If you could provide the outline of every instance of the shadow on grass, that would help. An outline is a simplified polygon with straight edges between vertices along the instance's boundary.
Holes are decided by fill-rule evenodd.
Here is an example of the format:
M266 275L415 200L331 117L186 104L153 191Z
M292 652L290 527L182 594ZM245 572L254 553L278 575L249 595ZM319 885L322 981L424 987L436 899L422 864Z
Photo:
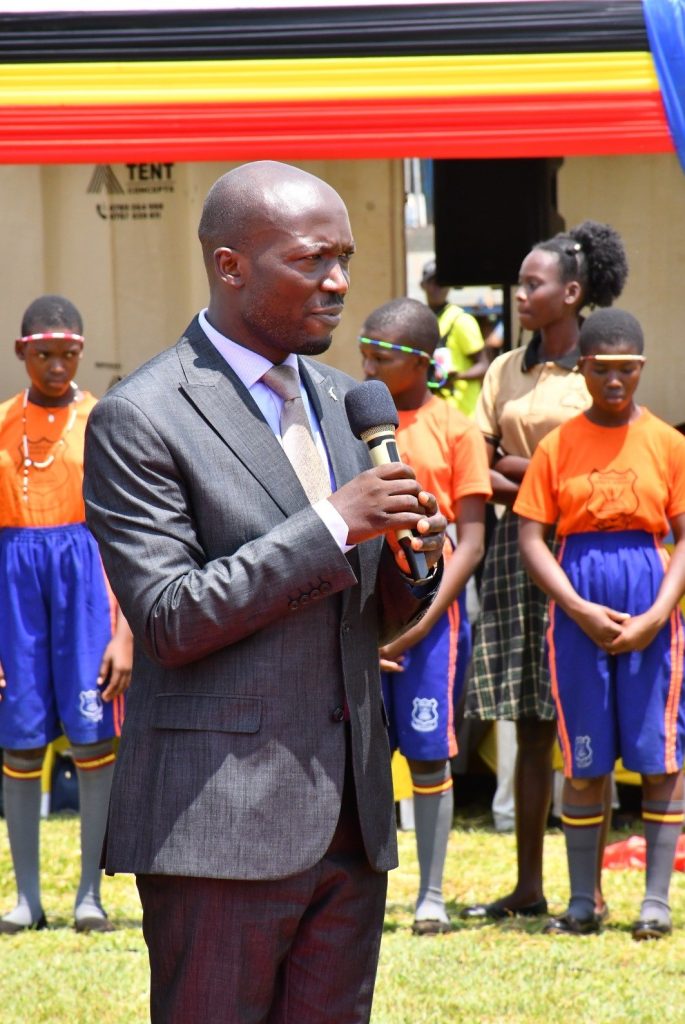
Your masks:
M453 900L448 900L445 905L452 924L450 932L444 934L491 932L493 936L499 933L515 933L535 935L540 934L548 918L542 917L534 919L522 917L511 917L498 922L489 920L467 921L460 919L459 913L467 904ZM383 929L383 934L393 934L411 930L414 914L414 902L388 902L386 908Z
M111 935L116 932L130 930L142 931L141 927L142 923L140 918L134 918L110 917L109 920L113 927L113 931L105 932L100 932L94 931L77 933L84 935L92 935L96 936L105 935ZM50 918L49 916L47 927L41 931L50 932L63 930L75 932L74 923L73 918L68 918L57 916Z

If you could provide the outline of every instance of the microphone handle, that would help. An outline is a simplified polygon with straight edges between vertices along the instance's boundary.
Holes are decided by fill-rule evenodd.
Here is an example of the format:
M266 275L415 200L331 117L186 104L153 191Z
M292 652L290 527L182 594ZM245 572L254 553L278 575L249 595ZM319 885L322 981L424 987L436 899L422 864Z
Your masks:
M372 428L362 433L361 438L367 445L374 466L378 466L401 462L397 446L394 425L384 424ZM407 559L412 579L417 582L426 579L429 573L424 552L415 552L412 547L412 538L421 536L416 532L404 528L396 531L397 538Z

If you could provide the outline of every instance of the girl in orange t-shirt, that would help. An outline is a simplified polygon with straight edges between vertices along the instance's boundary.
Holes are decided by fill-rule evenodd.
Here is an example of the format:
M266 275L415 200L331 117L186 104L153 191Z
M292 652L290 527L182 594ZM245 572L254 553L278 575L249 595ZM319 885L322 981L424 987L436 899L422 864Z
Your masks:
M491 493L485 446L479 430L464 414L428 391L429 366L440 335L435 317L425 305L407 297L386 302L367 317L360 342L365 378L382 381L388 387L398 411L397 445L402 461L412 466L423 486L435 494L441 512L454 527L459 545L446 544L444 573L436 598L421 621L381 650L383 697L388 716L390 741L408 760L412 781L419 877L419 890L415 906L414 933L424 935L450 931L451 925L443 896L443 874L453 813L453 784L450 760L457 752L454 709L461 694L471 650L471 631L465 609L464 588L482 555L485 501Z
M594 906L594 880L604 814L603 790L617 757L643 777L643 817L647 850L646 893L632 932L635 939L660 938L672 931L668 894L677 840L683 825L683 755L685 736L683 677L684 629L678 603L685 588L685 437L633 401L644 361L642 330L633 316L620 310L604 310L591 315L580 330L581 366L592 401L591 409L559 427L540 442L524 478L513 510L521 517L520 538L522 557L534 581L551 597L548 649L565 775L562 818L568 851L571 897L567 911L547 924L547 933L580 935L599 931L600 922ZM562 542L557 562L544 541L553 523ZM671 527L676 542L671 560L661 541Z
M81 820L81 878L75 902L75 928L80 931L103 931L111 928L100 901L100 859L114 760L113 742L123 718L123 694L130 681L132 642L129 627L112 603L95 541L86 526L82 493L84 435L87 419L96 399L77 388L74 378L83 349L82 321L78 310L66 298L48 295L35 300L25 312L15 351L26 367L30 383L23 392L0 405L0 745L3 749L3 800L18 893L17 907L0 919L0 935L47 927L39 885L39 829L42 765L47 745L64 731L70 742L78 777Z

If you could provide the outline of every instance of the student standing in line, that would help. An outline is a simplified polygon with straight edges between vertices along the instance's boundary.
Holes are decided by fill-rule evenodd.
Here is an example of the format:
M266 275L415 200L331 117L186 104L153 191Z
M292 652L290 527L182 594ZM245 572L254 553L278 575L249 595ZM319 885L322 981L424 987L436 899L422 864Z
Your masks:
M26 310L15 349L26 368L29 384L22 392L0 405L0 745L3 749L3 799L18 895L17 907L0 918L0 935L47 927L40 894L39 837L42 765L47 745L64 731L69 738L78 776L81 825L81 877L75 903L75 926L77 931L107 931L112 929L100 900L100 861L114 760L113 742L123 719L123 695L131 680L132 634L110 597L96 544L86 525L82 489L85 424L96 399L79 389L74 380L83 348L83 322L75 305L60 296L48 295L36 299Z
M494 500L508 507L497 526L486 557L481 588L481 609L466 704L466 715L486 720L516 721L518 749L514 780L518 876L514 889L503 897L463 908L462 917L497 920L516 914L538 916L548 912L543 890L542 863L543 841L551 796L555 712L544 645L547 600L545 594L531 582L520 561L517 520L511 509L524 473L537 444L551 429L588 407L590 400L582 374L577 369L581 311L587 306L609 306L622 290L628 270L622 240L610 226L587 220L568 232L536 245L522 262L516 299L521 326L534 332L530 344L499 356L487 370L475 418L484 435L490 459ZM597 892L598 910L605 905Z
M456 529L458 547L447 541L443 579L434 602L419 623L381 649L384 699L390 723L391 746L407 757L412 779L416 838L420 877L413 930L418 936L450 931L442 884L449 834L453 819L453 784L450 760L457 752L453 712L461 694L471 650L471 632L465 609L464 588L483 552L485 502L491 493L485 447L479 429L461 413L431 393L428 386L432 355L440 339L435 317L426 306L408 297L390 301L368 315L359 341L365 378L382 380L390 390L399 414L397 442L401 460L411 466L438 501L439 509Z
M643 775L642 813L647 847L646 893L632 932L634 939L659 939L672 931L668 894L677 841L683 826L683 745L685 737L685 709L683 697L683 619L677 604L685 588L685 438L634 401L644 362L642 329L635 318L622 310L601 310L586 320L580 334L581 368L593 403L587 411L551 432L537 447L513 509L521 516L520 536L523 561L534 580L550 597L549 657L565 776L562 817L567 847L571 893L568 911L547 924L547 933L583 935L599 931L600 921L595 911L593 887L604 814L603 791L617 756L628 768ZM562 542L557 563L544 540L553 523ZM676 543L670 560L662 542L670 527Z

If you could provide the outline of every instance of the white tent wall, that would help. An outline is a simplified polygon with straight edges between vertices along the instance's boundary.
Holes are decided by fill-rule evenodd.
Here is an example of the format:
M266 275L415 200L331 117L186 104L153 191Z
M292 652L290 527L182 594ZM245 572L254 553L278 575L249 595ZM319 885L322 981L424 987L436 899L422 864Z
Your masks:
M113 377L127 372L175 340L195 312L206 303L207 289L196 233L203 198L212 182L232 165L219 163L175 164L166 176L165 165L111 165L124 193L89 192L94 165L46 166L0 166L0 217L4 228L0 259L4 300L0 306L0 330L7 346L0 395L5 398L24 385L23 369L11 352L23 309L33 297L45 292L63 292L83 311L87 340L79 383L101 395ZM685 181L674 154L568 158L559 172L559 207L569 226L589 217L609 222L621 232L629 254L630 276L619 305L634 312L644 325L648 349L648 361L640 394L642 402L673 424L685 420L681 342L683 331L681 292L685 269ZM326 360L359 377L356 336L367 312L376 305L406 291L402 161L362 161L311 161L298 164L329 181L347 201L358 248L352 269L352 286L343 321ZM115 213L127 219L110 220Z
M685 177L676 156L671 154L648 154L631 156L568 158L559 172L559 207L569 227L587 218L608 222L621 233L628 253L629 273L626 287L616 305L633 313L640 321L644 330L647 360L638 395L639 401L661 417L674 424L685 421L685 382L683 293L685 277Z
M0 221L4 226L4 244L0 249L0 266L4 300L0 305L0 332L6 343L0 398L9 397L25 384L23 366L14 358L12 342L18 335L22 312L33 298L44 293L64 294L79 306L85 321L86 344L78 379L82 386L101 396L115 376L125 374L177 339L196 311L207 304L207 285L197 234L203 199L212 182L233 165L220 163L173 164L169 165L110 165L122 192L108 193L103 178L94 184L100 190L88 192L95 170L93 165L45 166L0 166ZM327 360L355 375L360 375L356 336L368 310L404 290L403 182L401 161L311 161L298 164L331 183L347 202L358 248L352 270L353 282L342 326L337 331Z

